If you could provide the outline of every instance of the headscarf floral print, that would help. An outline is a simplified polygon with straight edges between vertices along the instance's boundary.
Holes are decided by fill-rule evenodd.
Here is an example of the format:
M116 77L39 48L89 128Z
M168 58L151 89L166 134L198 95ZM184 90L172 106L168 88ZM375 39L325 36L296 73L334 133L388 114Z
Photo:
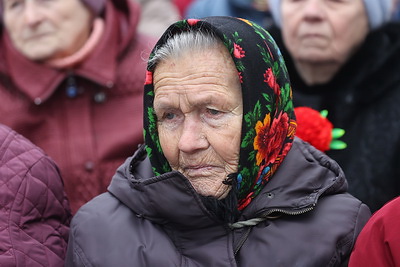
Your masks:
M243 210L259 194L261 190L271 178L291 148L295 133L296 125L292 100L291 88L287 70L281 54L274 40L261 26L244 19L229 17L210 17L199 20L195 19L182 20L170 26L159 40L154 49L161 46L172 36L188 30L197 31L210 31L220 38L230 53L236 66L241 83L243 99L243 118L238 173L236 174L237 188L238 209ZM152 164L153 170L156 176L172 171L162 151L157 130L157 121L153 107L154 96L153 75L153 69L148 65L145 85L144 108L144 134L146 146L146 150Z

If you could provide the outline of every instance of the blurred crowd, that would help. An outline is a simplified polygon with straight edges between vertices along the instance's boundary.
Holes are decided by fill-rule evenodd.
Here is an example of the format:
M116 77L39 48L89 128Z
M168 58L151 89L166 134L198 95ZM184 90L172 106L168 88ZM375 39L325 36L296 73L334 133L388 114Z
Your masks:
M366 204L379 218L382 206L400 195L400 45L400 0L356 0L346 5L339 1L305 0L300 1L278 0L69 0L0 0L0 218L0 229L13 228L7 225L19 224L20 228L8 232L11 239L26 233L29 238L25 238L20 246L7 242L1 242L0 250L10 253L0 253L0 265L11 266L62 266L67 248L69 224L73 216L83 205L106 191L116 170L145 140L143 136L143 117L149 110L143 110L143 85L151 80L147 67L147 60L159 39L172 23L185 19L199 19L211 16L226 16L242 18L267 30L278 45L290 78L294 107L309 107L319 111L328 111L326 116L336 129L341 129L340 140L343 146L332 146L324 153L340 164L348 183L348 192ZM372 234L362 233L350 266L368 266L362 260L374 249L365 244L383 242L384 237L373 231L383 222L373 217L365 229ZM396 266L400 260L388 257L384 247L374 255L377 259L384 256L389 266ZM40 244L32 255L32 244ZM383 210L383 214L389 214L390 206ZM41 229L45 229L42 236L35 235ZM393 205L400 211L398 199ZM43 227L38 226L37 221L44 221ZM36 261L45 265L33 265Z

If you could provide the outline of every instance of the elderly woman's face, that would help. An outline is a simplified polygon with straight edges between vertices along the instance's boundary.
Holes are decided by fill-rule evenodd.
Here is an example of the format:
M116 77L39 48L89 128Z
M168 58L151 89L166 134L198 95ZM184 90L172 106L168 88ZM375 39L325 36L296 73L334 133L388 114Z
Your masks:
M76 52L86 41L90 33L92 16L90 10L79 0L3 0L4 14L4 24L15 47L24 55L28 58L35 61L44 61L68 56Z
M188 53L177 59L169 59L159 64L156 68L154 74L155 97L154 106L158 121L158 131L161 145L164 153L172 169L179 171L185 175L199 194L219 198L224 198L231 188L222 183L228 174L236 172L238 167L243 107L242 102L241 87L237 71L230 56L225 47L221 45L210 50L193 52Z
M361 44L364 40L369 30L368 21L364 5L362 0L282 0L281 13L282 11L282 31L285 44L295 61L316 63L333 62L343 64Z

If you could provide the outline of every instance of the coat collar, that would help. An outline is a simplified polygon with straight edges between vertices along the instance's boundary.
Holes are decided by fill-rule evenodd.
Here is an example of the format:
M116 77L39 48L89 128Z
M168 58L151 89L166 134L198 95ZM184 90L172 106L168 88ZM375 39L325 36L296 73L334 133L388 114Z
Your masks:
M209 227L219 223L206 209L199 196L186 178L176 171L157 176L153 176L150 163L142 147L137 151L133 157L128 159L118 170L114 176L108 190L112 194L136 214L159 224L171 224L180 229L201 228ZM275 175L280 177L271 180L249 206L243 212L241 220L246 220L260 216L266 213L276 212L296 215L300 211L306 211L315 206L322 194L335 194L347 191L347 184L342 171L338 165L323 153L296 138L292 148Z
M110 0L106 7L105 30L100 42L84 62L71 71L76 75L86 78L106 87L114 83L116 75L117 55L125 49L128 43L136 33L135 31L126 31L126 28L135 29L138 21L138 16L139 10L137 4L129 3L129 17L122 17L118 16L119 12ZM55 69L29 60L19 53L12 45L8 36L3 28L1 40L4 47L5 57L7 64L8 72L14 84L31 100L37 103L45 101L50 97L69 73L69 71Z

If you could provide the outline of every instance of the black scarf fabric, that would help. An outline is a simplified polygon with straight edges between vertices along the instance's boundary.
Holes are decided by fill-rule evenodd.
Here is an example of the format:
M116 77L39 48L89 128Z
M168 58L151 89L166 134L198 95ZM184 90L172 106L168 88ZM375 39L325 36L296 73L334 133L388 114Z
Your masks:
M233 179L235 187L232 191L236 195L232 198L237 200L238 209L242 210L258 195L261 190L272 177L290 149L294 138L296 126L293 108L291 87L286 67L282 56L272 37L260 26L247 20L230 17L210 17L199 20L191 19L180 21L170 26L159 40L154 49L160 47L171 37L184 31L209 31L216 35L223 43L231 55L237 69L241 84L243 99L243 118L241 138L241 146L238 170ZM169 172L171 168L162 151L159 140L157 129L157 119L153 109L154 93L153 78L154 66L148 66L144 96L144 132L146 149L152 165L154 173L158 175Z

